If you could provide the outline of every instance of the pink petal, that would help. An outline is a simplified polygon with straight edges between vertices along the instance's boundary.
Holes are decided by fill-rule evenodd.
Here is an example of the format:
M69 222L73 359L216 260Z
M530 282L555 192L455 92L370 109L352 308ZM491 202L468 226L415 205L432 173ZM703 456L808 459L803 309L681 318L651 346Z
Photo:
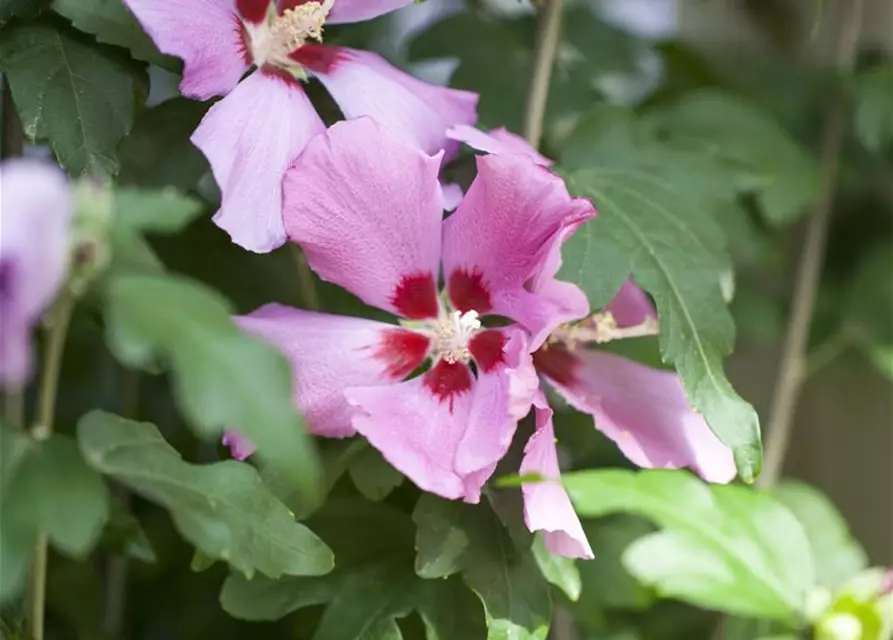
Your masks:
M14 159L0 164L0 385L18 387L25 383L31 372L30 330L55 297L66 276L70 249L71 219L73 207L66 176L56 165L36 160Z
M365 21L396 10L413 3L416 0L336 0L326 22L330 24L339 24Z
M542 155L523 138L509 131L503 127L498 128L486 133L472 126L462 124L451 127L447 132L447 138L462 142L477 150L493 154L515 154L522 155L543 166L549 166L554 162Z
M438 311L436 284L439 273L442 218L442 196L438 178L440 155L429 157L417 148L392 134L370 118L335 123L326 134L313 140L285 177L284 225L289 238L302 245L312 268L323 278L350 290L365 302L405 317L417 319L435 317Z
M692 409L679 378L675 373L654 369L609 353L580 349L571 353L559 347L550 347L534 354L534 361L538 371L578 410L593 415L597 428L616 443L626 457L639 466L649 468L675 468L690 467L709 482L727 483L735 477L736 471L731 451L720 442L709 428L702 416Z
M638 325L644 322L648 317L657 318L657 314L652 302L644 291L635 284L633 280L627 279L610 303L606 306L605 310L611 312L619 327L626 327Z
M209 160L215 178L222 192L221 208L214 217L214 222L231 236L235 243L249 250L261 253L270 251L284 243L286 238L282 220L282 181L286 170L313 136L324 131L324 126L298 82L274 74L254 73L241 83L230 95L211 107L191 139Z
M455 183L442 184L443 198L443 208L447 211L453 211L460 204L464 194L460 185Z
M482 487L507 449L519 421L529 410L536 379L530 365L522 333L510 333L505 349L505 362L488 373L479 371L478 380L474 379L467 365L461 363L449 364L441 360L428 373L394 386L349 389L346 393L349 402L359 409L353 424L387 460L422 489L448 498L479 502Z
M254 445L243 435L239 431L232 429L227 429L224 434L221 441L223 445L229 447L232 457L239 461L244 460L254 453L256 449Z
M312 433L329 437L346 437L354 434L351 424L352 410L344 398L344 391L347 387L382 385L401 380L422 363L427 354L429 340L424 336L392 325L359 318L342 317L294 309L276 304L268 304L248 315L235 318L243 329L266 340L281 350L290 362L297 382L295 390L296 406L303 412Z
M242 34L242 24L236 11L234 0L124 0L161 52L184 59L184 71L180 89L184 95L201 100L229 93L237 84L249 65Z
M446 130L454 124L473 124L476 120L477 94L429 84L410 76L391 65L375 53L345 48L320 45L306 45L293 54L294 59L315 73L340 107L346 119L369 115L392 131L419 146L427 153L432 154L444 149L448 158L456 151L457 144L447 139Z
M545 479L540 482L522 484L525 523L530 531L543 531L544 544L550 552L567 557L590 559L594 557L593 552L568 496L560 482L560 475L551 410L541 392L534 401L536 417L536 430L526 444L520 470L520 474L538 474Z
M561 179L544 168L519 155L490 155L477 158L478 174L457 210L444 224L444 268L448 291L454 306L464 311L472 308L481 314L492 312L512 318L532 333L532 349L542 343L567 310L552 298L556 292L541 295L531 288L533 280L567 232L596 214L588 200L571 197Z

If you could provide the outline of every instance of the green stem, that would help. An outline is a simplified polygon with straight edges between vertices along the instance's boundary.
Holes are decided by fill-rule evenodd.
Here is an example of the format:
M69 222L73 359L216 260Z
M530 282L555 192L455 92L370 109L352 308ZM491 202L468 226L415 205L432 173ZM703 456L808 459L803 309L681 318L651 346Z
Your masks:
M304 307L309 310L316 311L320 310L320 300L315 285L314 278L302 249L296 243L290 246L297 267L298 279L298 285Z
M564 5L564 0L542 0L543 4L538 21L538 39L531 82L528 94L524 120L524 137L531 146L538 149L541 139L552 71L559 44Z
M65 341L75 300L67 290L61 294L53 310L52 324L49 330L42 368L37 409L37 419L31 430L32 436L40 440L48 438L53 433L53 427L57 392ZM45 533L39 532L35 546L29 591L28 610L28 629L31 640L44 640L44 626L48 553L48 542Z
M24 424L24 395L22 389L13 389L6 392L3 399L4 403L4 418L7 425L20 430Z

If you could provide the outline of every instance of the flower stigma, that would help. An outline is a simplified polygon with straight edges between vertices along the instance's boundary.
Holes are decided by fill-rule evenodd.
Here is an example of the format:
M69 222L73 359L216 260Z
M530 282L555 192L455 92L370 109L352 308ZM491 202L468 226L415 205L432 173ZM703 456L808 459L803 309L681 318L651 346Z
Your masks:
M476 311L470 310L465 313L454 311L443 316L436 322L433 328L434 353L450 364L458 362L467 363L471 358L469 347L469 342L473 335L482 327Z
M266 22L260 25L245 24L245 28L250 38L252 57L256 66L260 67L266 64L271 64L288 69L296 65L288 56L304 45L309 40L322 41L323 27L335 0L324 0L307 2L285 11L281 15L277 15L275 7L276 3L271 3L271 10Z

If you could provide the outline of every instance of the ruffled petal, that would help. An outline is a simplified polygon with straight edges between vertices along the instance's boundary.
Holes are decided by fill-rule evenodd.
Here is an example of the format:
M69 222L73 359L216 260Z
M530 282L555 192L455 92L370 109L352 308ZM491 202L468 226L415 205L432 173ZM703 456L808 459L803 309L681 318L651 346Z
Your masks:
M440 156L430 157L388 131L370 118L335 123L326 134L313 140L285 177L284 223L289 239L301 244L311 266L322 278L348 289L367 303L408 318L418 319L436 317L439 306L436 288L439 269L443 204L438 176Z
M184 61L184 71L180 89L184 95L201 100L229 93L237 84L249 65L242 33L242 24L236 10L235 0L124 0L162 53L178 56Z
M286 238L282 220L282 182L287 168L298 156L311 138L326 129L299 83L281 76L264 72L253 74L239 85L230 95L211 107L190 140L207 156L222 194L221 208L214 217L214 222L231 236L235 243L249 250L261 253L270 251L284 243Z
M396 326L364 319L337 316L294 309L276 304L268 304L246 316L237 317L236 321L245 331L261 337L278 348L290 362L296 379L295 395L296 405L304 415L311 433L329 437L346 437L354 434L351 424L352 410L344 398L344 389L355 386L386 385L403 379L423 362L427 354L429 338Z
M340 24L366 21L399 9L412 3L416 0L335 0L334 4L326 21L329 24ZM284 0L284 4L296 4L296 0Z
M541 392L534 401L536 420L536 430L526 444L520 470L521 475L534 474L542 475L543 481L522 484L525 523L531 532L542 531L545 545L550 552L567 557L591 559L594 555L578 517L568 496L560 482L560 472L551 410Z
M65 175L57 166L37 160L17 159L4 162L0 167L0 274L0 385L12 387L22 386L31 373L30 329L56 295L65 278L68 264L71 220L73 205Z
M346 48L321 45L305 45L291 56L298 62L314 72L340 107L346 119L369 115L386 127L421 147L426 153L433 154L444 149L448 158L453 155L458 145L446 137L446 130L457 123L472 124L477 120L477 94L425 83L399 70L374 53Z
M649 468L692 468L707 481L725 483L734 479L736 472L731 451L717 439L704 420L690 405L678 375L672 372L657 370L609 353L582 349L569 352L560 347L552 347L534 353L534 361L538 371L577 409L594 417L596 427L616 443L626 457L639 466Z
M393 386L349 389L346 393L348 399L359 411L354 419L354 427L378 449L388 461L422 489L450 499L462 499L473 503L479 501L482 487L507 449L517 426L517 421L529 411L536 380L531 369L522 334L518 332L510 335L503 351L505 362L494 366L489 372L480 372L476 381L467 365L460 363L449 364L442 360L424 375Z
M553 299L557 292L540 295L534 288L534 280L568 232L596 213L588 200L571 197L561 179L544 168L519 155L490 155L477 158L478 174L457 210L444 224L444 248L443 263L448 292L453 305L464 311L474 308L479 314L494 313L514 319L531 333L532 349L541 344L566 312L564 301Z
M542 155L523 138L502 127L486 132L468 125L456 125L447 130L447 137L466 144L479 151L494 154L515 154L525 156L537 164L549 166L554 162Z
M638 325L645 322L648 317L657 319L657 314L653 304L647 295L632 279L627 279L616 295L604 309L613 315L618 327L628 327Z
M464 196L463 190L459 184L453 183L442 184L443 198L443 208L447 211L452 211L456 209Z

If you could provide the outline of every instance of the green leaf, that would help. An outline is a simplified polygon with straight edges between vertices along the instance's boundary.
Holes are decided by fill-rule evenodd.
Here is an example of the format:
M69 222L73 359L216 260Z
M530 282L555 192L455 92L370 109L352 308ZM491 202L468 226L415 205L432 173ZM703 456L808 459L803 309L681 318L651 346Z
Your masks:
M641 518L625 515L618 515L591 521L584 521L584 530L592 547L595 557L592 561L578 563L582 584L581 596L573 609L576 617L596 622L601 611L607 608L614 608L634 610L646 610L652 603L655 597L650 590L640 585L621 563L622 554L631 543L654 530L653 526Z
M292 405L292 377L288 363L274 347L239 330L232 320L227 302L214 292L198 284L182 278L142 275L119 275L111 279L107 293L107 318L110 346L118 359L129 365L147 367L160 355L172 367L175 384L175 396L184 414L202 436L216 436L229 426L240 429L257 446L259 455L279 468L309 500L319 491L320 471L312 443Z
M176 69L177 61L161 54L155 46L151 39L143 30L133 15L121 0L54 0L53 7L56 12L69 19L75 27L82 31L94 35L99 42L128 48L134 58L164 67Z
M631 573L661 594L737 615L765 618L795 623L803 613L807 592L815 583L815 573L807 536L802 526L785 507L766 494L735 485L707 485L685 471L652 470L639 472L605 470L567 473L562 478L579 515L593 517L618 512L632 512L647 518L664 527L661 532L648 535L634 542L624 554L624 564Z
M818 583L832 589L839 587L843 582L867 566L868 560L865 551L850 532L846 521L829 499L818 490L805 484L787 480L772 489L772 495L789 509L802 524L810 543Z
M446 576L460 568L465 581L480 598L487 614L488 640L516 639L520 640L546 638L551 611L551 599L543 575L532 551L518 548L494 511L482 506L472 507L462 503L444 501L425 493L418 502L413 516L418 528L416 539L416 571L427 577Z
M872 67L859 73L856 78L856 103L855 124L856 132L860 140L868 149L878 153L893 141L893 63L887 62Z
M208 557L226 560L232 567L250 576L256 571L275 577L282 575L320 575L330 571L333 565L332 552L305 526L296 522L285 506L268 491L252 466L234 461L199 466L186 463L162 437L154 425L130 421L104 412L94 411L83 417L78 425L78 440L87 460L97 470L112 477L140 495L167 508L181 534Z
M208 164L200 150L190 142L190 138L207 110L207 104L181 97L176 97L143 111L137 119L131 131L121 142L118 149L121 167L119 178L119 183L147 187L161 187L170 185L185 191L194 189L198 181L208 170Z
M114 189L115 229L133 233L173 233L179 231L194 219L202 210L202 203L194 198L183 195L171 188L156 189L124 188Z
M745 175L741 186L756 191L768 220L775 224L789 223L801 215L816 195L819 184L819 169L817 161L806 153L770 115L756 107L725 94L711 90L704 90L690 94L666 114L663 125L672 142L699 149L714 158L716 162L740 168Z
M121 500L113 499L111 503L111 511L109 520L103 533L102 546L114 553L151 564L157 561L156 553L150 541L138 520L126 507Z
M137 87L132 72L116 59L97 48L90 47L47 25L22 25L0 31L0 69L8 79L25 134L30 141L48 140L61 166L73 175L88 174L114 175L119 167L115 151L118 143L129 131L133 123Z
M0 505L0 602L5 602L19 593L23 585L37 535L45 533L55 549L69 556L83 557L92 549L98 540L108 516L108 492L100 476L86 465L73 439L59 434L42 441L35 441L18 431L0 427L0 437L3 489Z
M404 617L417 608L426 624L429 640L451 640L455 638L482 638L484 634L483 611L471 592L456 579L429 581L418 578L412 570L412 525L407 516L385 505L338 498L329 501L309 522L332 545L338 562L335 571L323 578L290 578L274 581L259 576L249 581L234 573L227 580L221 594L221 602L225 610L236 617L252 620L278 619L297 609L316 604L329 603L312 640L354 640L358 638L389 637L381 634L393 633L395 619Z
M590 198L599 209L599 217L585 224L565 246L561 277L581 285L594 309L606 304L629 275L654 297L660 318L662 361L673 364L679 372L690 400L722 442L733 450L738 473L747 482L752 482L762 467L762 451L758 417L752 406L737 395L723 372L722 358L731 352L734 342L734 325L720 291L719 279L727 259L721 257L722 231L702 200L685 186L646 169L621 165L614 168L603 167L580 170L572 174L567 183L573 194Z
M348 470L350 477L357 489L367 498L373 501L383 500L395 489L403 483L405 477L386 461L378 451L372 447L366 446L355 458Z
M49 0L0 0L0 27L14 17L27 18L32 18L37 16L45 7Z
M571 601L578 600L582 587L580 573L574 560L566 557L555 554L546 549L542 536L536 535L532 547L532 552L541 572L548 582L562 590Z
M415 570L418 575L424 578L439 578L448 576L460 570L462 558L469 544L468 532L456 525L464 510L459 502L441 500L426 492L419 499L413 512L413 519L417 527L415 547L416 551Z

